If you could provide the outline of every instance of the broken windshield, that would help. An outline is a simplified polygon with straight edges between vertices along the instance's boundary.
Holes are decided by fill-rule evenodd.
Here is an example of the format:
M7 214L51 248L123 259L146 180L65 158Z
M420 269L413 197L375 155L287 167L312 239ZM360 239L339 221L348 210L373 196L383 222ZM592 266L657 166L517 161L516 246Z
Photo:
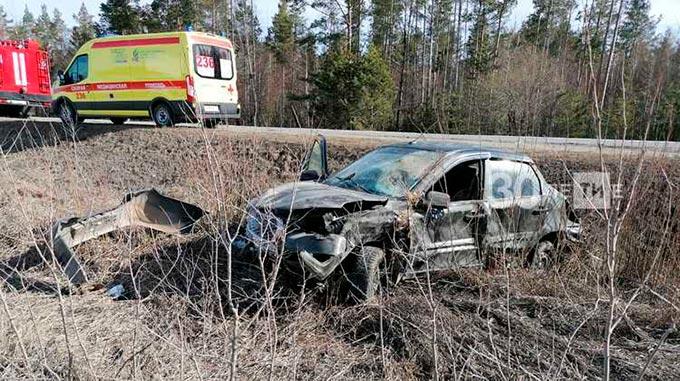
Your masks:
M396 198L403 197L405 193L418 183L426 173L427 170L443 156L441 152L422 150L405 147L384 147L371 152L354 162L325 181L326 184Z

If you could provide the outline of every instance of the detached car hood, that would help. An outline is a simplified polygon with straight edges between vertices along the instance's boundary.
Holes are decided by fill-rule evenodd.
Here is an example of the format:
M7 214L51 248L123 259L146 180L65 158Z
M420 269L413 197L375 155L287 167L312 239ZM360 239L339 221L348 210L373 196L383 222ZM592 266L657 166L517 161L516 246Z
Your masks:
M321 208L322 209L338 209L350 203L366 203L376 205L384 204L388 201L387 197L375 195L363 192L342 188L314 182L295 182L282 185L278 187L270 189L261 196L252 202L258 209L270 208L276 210L286 210L290 209L297 210Z

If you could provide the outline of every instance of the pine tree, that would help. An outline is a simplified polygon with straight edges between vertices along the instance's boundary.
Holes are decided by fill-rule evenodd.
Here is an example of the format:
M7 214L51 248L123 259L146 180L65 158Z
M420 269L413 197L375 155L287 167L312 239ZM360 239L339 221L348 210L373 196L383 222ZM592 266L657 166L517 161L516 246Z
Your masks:
M478 75L485 73L490 70L492 61L491 39L489 21L489 16L491 9L488 0L479 0L474 12L474 22L470 32L467 44L468 57L467 64L469 75L474 78Z
M246 0L238 0L235 11L235 33L239 34L248 35L257 39L262 32L259 20L256 15L254 10Z
M319 12L322 16L312 23L312 27L318 29L319 33L317 39L326 45L327 50L335 47L341 42L345 44L344 48L356 54L360 52L361 32L361 27L366 11L364 4L366 0L312 0L311 7Z
M294 33L295 39L302 39L308 33L308 29L305 24L304 15L307 5L305 0L289 0L288 3L289 8L289 12L291 16L294 27Z
M108 0L100 5L100 29L109 33L122 34L131 34L141 32L141 10L138 0Z
M34 23L34 36L38 41L43 49L46 50L50 57L51 69L62 68L66 63L68 53L66 47L66 27L60 11L55 8L51 17L48 11L47 6L43 4L39 14Z
M630 0L626 7L625 19L621 28L620 37L621 45L625 52L629 52L640 39L647 39L652 37L656 27L656 21L652 20L649 13L650 9L650 0Z
M381 50L385 55L389 51L391 46L397 43L397 31L399 28L399 16L403 8L402 0L373 0L372 5L372 34L371 39L373 45Z
M52 18L49 26L50 36L49 43L51 51L50 54L51 58L50 60L52 72L65 67L70 57L68 50L67 28L59 9L55 8L52 14Z
M230 1L220 0L196 0L197 24L195 28L207 31L216 34L222 34L227 35L233 32L232 18L234 17L234 12L232 6L237 9L239 6L233 3L239 4L247 0L234 0Z
M10 31L10 26L12 22L12 20L8 18L7 14L4 9L4 8L1 4L0 7L0 39L5 39L9 38L11 30Z
M262 73L257 70L256 66L260 51L260 45L258 39L262 32L259 22L251 3L246 0L238 0L234 12L234 17L233 34L229 37L236 41L239 51L237 61L239 73L245 74L241 78L247 78L244 82L245 92L239 93L243 98L242 119L254 125L258 125L260 114L260 98L261 100L260 87Z
M570 32L570 26L572 11L576 5L575 0L533 0L533 6L534 10L528 17L522 27L521 33L525 40L545 50L555 53L560 50L558 45L565 40L565 36Z
M350 121L352 127L356 129L370 129L383 130L388 128L391 124L393 114L392 109L395 99L396 93L394 84L389 67L378 48L370 46L366 54L361 61L361 79L363 83L360 102L357 106L357 112Z
M311 96L315 113L322 116L322 124L331 128L372 129L384 129L389 126L392 116L392 108L395 98L395 88L390 73L389 67L383 59L378 49L371 46L365 56L357 56L353 53L345 50L329 51L323 61L319 70L313 74L311 80L314 88Z
M48 51L48 53L51 53L52 43L52 36L53 38L51 27L52 20L48 12L48 8L44 3L41 6L40 12L34 24L34 36L40 43L42 47Z
M14 28L13 39L18 39L18 40L30 38L34 38L34 33L35 19L33 15L26 5L22 18L21 23Z
M347 30L347 34L346 38L349 43L349 50L355 54L360 53L361 43L361 28L365 12L364 4L364 0L346 0L346 5L347 9L345 13L345 22Z
M195 29L200 29L199 21L199 17L198 3L193 0L153 0L149 6L149 14L145 17L144 24L147 28L149 32L159 32L183 30L189 26Z
M96 30L93 16L89 14L89 13L83 1L77 14L72 15L74 20L75 20L76 24L71 31L69 51L72 54L88 41L96 37Z
M280 0L278 11L273 18L271 27L269 40L279 62L287 62L294 48L294 24L288 8L288 4L286 0Z

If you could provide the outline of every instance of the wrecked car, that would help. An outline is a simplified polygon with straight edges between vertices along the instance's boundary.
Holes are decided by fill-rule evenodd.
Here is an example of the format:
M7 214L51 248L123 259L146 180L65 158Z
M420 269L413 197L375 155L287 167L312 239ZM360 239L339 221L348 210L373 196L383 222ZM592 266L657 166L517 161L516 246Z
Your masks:
M304 278L333 283L355 300L365 300L374 296L385 274L410 277L426 272L467 267L484 267L495 254L502 253L517 256L526 266L546 269L556 258L558 247L564 241L578 238L579 226L569 209L565 197L548 183L530 158L524 155L493 149L446 142L417 141L390 145L377 148L334 174L329 174L326 141L321 136L307 155L300 180L271 189L250 202L244 226L234 246L239 250L266 256L280 256L282 262L298 269Z

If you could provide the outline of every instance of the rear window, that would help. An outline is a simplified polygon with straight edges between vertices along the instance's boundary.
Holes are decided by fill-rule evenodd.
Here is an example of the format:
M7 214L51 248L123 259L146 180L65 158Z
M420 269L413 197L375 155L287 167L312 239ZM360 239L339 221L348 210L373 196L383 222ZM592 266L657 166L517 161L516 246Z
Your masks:
M519 197L529 197L541 195L541 187L539 178L533 168L527 163L504 160L489 160L486 168L490 171L491 181L492 199L511 199Z
M194 64L196 74L200 77L227 80L233 79L233 65L231 52L227 49L219 47L207 45L198 44L193 46Z

